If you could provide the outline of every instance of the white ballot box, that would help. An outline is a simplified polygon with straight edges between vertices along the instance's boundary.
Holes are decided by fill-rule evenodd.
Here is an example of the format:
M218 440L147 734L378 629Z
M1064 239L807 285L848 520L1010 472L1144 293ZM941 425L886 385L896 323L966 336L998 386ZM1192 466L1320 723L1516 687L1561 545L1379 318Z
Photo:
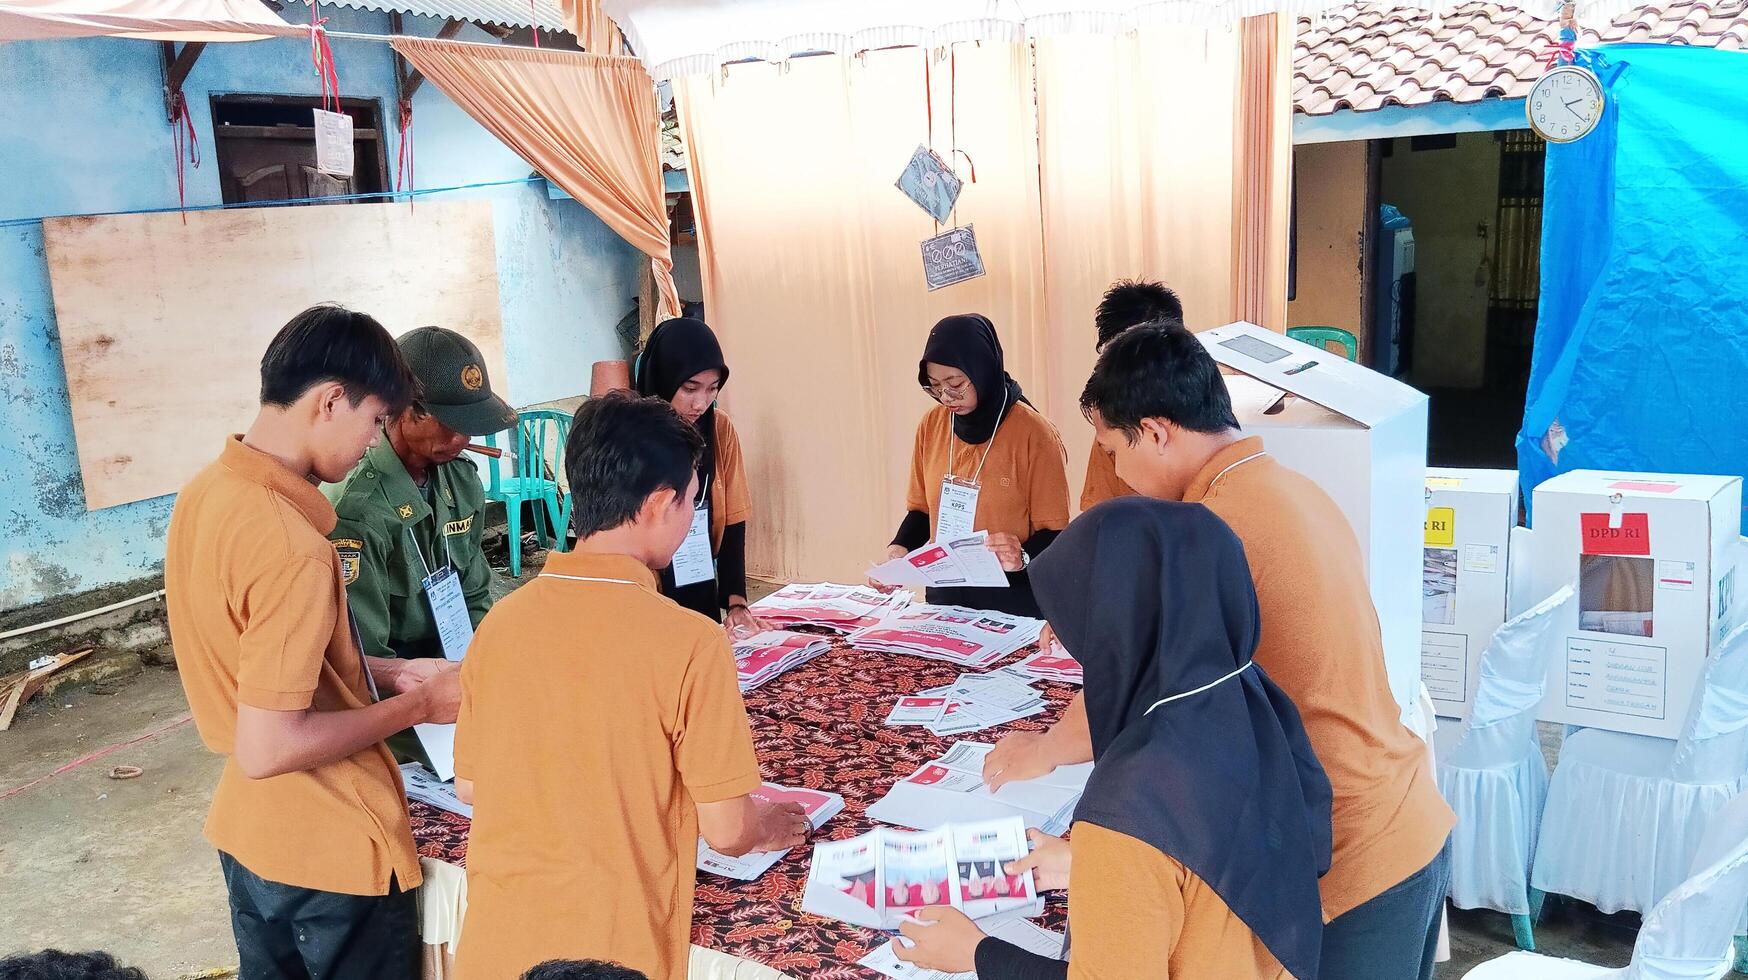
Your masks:
M1440 716L1467 719L1478 681L1480 654L1507 617L1511 533L1517 519L1518 479L1516 471L1428 468L1426 477L1423 534L1421 677Z
M1544 595L1576 580L1580 597L1576 612L1555 627L1560 646L1551 660L1540 716L1542 720L1675 739L1686 724L1706 658L1729 620L1734 584L1734 553L1741 521L1741 479L1737 477L1622 473L1576 470L1549 479L1533 490L1534 553L1530 565L1535 594Z
M1247 433L1261 435L1268 453L1321 486L1343 510L1358 538L1381 628L1392 693L1405 712L1419 711L1422 548L1416 535L1404 532L1424 520L1428 397L1399 381L1346 360L1342 355L1296 341L1250 323L1238 322L1197 334L1218 363L1245 376L1226 377L1238 421Z

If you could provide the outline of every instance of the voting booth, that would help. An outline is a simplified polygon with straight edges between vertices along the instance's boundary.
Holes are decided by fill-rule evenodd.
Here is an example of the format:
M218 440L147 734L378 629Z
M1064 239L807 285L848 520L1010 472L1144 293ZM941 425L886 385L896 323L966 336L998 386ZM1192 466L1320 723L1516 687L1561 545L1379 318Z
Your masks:
M1373 600L1380 621L1392 693L1405 712L1419 710L1421 605L1420 594L1422 551L1418 537L1404 531L1423 522L1428 408L1427 397L1409 386L1320 347L1311 346L1250 323L1238 322L1197 334L1217 362L1240 375L1226 377L1238 422L1247 433L1261 435L1268 451L1284 465L1309 477L1331 496L1349 520L1360 544Z
M1535 545L1530 565L1537 595L1577 581L1580 601L1565 622L1555 625L1560 644L1551 662L1539 718L1548 721L1672 739L1679 737L1688 718L1705 663L1729 620L1735 582L1734 553L1741 521L1740 477L1639 474L1576 470L1550 478L1533 490Z
M1511 573L1513 528L1517 519L1518 481L1516 471L1428 468L1425 480L1425 511L1423 527L1421 677L1440 716L1467 719L1478 683L1481 654L1508 614L1508 583Z

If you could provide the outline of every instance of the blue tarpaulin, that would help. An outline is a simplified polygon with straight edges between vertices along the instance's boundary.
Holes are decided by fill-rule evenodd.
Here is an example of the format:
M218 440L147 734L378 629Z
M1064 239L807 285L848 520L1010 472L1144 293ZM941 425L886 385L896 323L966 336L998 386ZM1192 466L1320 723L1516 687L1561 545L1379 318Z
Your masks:
M1548 146L1543 218L1540 306L1524 422L1516 443L1526 504L1536 484L1573 468L1748 476L1748 248L1748 53L1665 45L1616 45L1593 49L1603 60L1596 68L1608 91L1605 116L1594 132L1576 143Z

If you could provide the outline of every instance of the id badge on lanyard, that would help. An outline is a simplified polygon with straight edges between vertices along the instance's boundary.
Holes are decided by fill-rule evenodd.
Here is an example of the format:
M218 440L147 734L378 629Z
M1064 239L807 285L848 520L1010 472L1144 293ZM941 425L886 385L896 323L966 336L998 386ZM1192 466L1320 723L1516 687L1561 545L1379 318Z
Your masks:
M403 527L426 572L420 582L433 618L442 650L446 659L453 662L461 662L474 635L474 629L458 575L448 554L447 536L444 537L445 563L435 571L431 570L418 546L410 528Z
M973 536L980 487L977 482L948 475L943 478L937 516L936 541L953 541Z
M708 507L701 502L694 510L691 524L683 542L673 559L672 570L676 587L683 587L714 579L716 573L709 535L710 520Z

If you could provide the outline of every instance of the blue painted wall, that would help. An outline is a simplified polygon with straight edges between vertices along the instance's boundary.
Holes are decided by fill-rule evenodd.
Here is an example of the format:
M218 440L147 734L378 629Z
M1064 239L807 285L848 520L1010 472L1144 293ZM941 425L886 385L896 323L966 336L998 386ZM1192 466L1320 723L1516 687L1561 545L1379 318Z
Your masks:
M40 227L40 223L0 228L0 612L154 575L162 569L163 541L173 497L86 512ZM101 39L0 45L0 220L176 206L170 129L164 120L158 47L154 43ZM541 183L444 194L437 199L490 198L493 202L509 387L518 403L541 401L586 392L591 362L625 354L612 328L631 306L643 261L639 254L575 201L550 199ZM415 96L413 138L416 186L428 188L525 177L531 169L427 82ZM184 87L203 153L211 153L210 93L318 95L306 41L292 39L207 46ZM343 96L378 99L386 119L394 119L393 57L383 43L337 40L332 43ZM387 34L388 15L327 7L331 30ZM189 205L221 202L217 168L210 161L186 176ZM408 33L435 34L437 21L408 18ZM388 150L391 178L399 139L391 128ZM470 27L461 39L491 41Z

